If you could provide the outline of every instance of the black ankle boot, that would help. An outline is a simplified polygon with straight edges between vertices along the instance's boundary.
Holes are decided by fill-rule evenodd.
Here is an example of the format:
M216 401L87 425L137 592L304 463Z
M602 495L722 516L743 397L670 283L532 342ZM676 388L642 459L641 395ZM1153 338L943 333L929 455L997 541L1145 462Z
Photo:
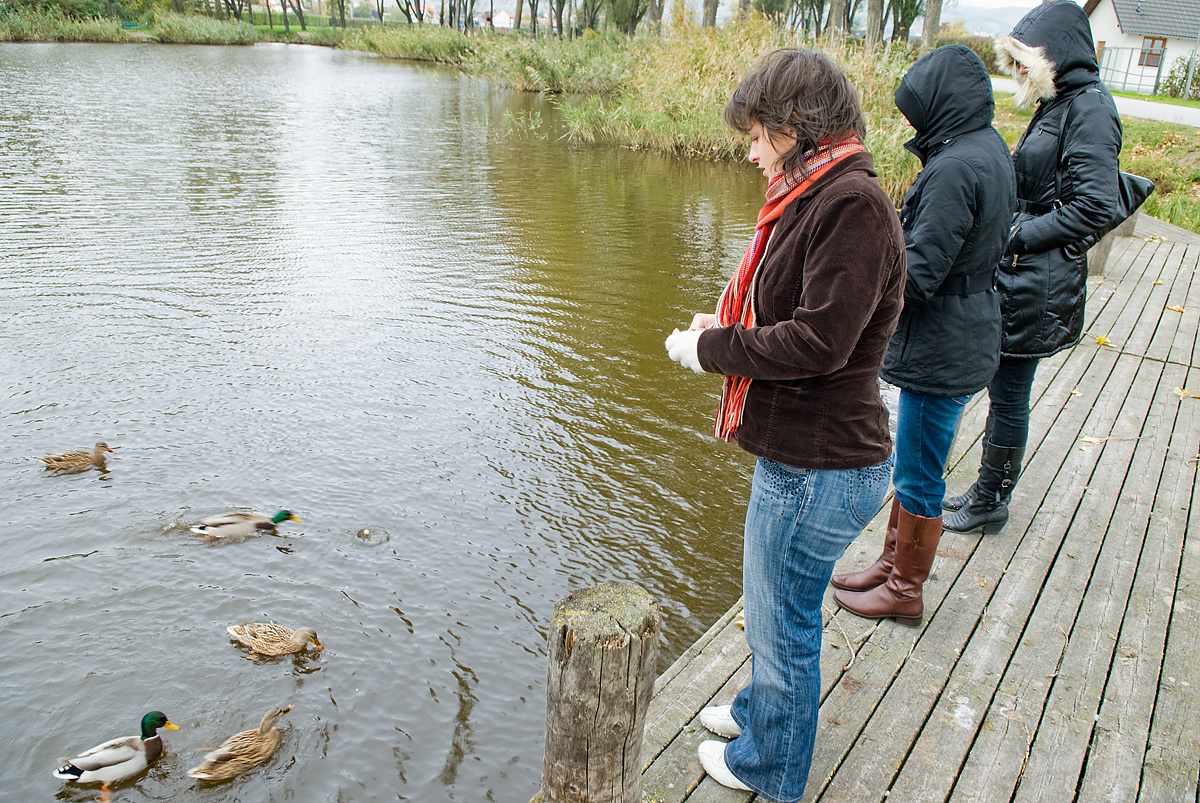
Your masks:
M960 507L944 517L943 526L945 530L960 533L969 533L981 530L984 535L998 533L1008 520L1008 502L1020 473L1024 447L1002 447L985 440L983 457L978 481L963 497L951 498L943 502L954 502L966 497Z

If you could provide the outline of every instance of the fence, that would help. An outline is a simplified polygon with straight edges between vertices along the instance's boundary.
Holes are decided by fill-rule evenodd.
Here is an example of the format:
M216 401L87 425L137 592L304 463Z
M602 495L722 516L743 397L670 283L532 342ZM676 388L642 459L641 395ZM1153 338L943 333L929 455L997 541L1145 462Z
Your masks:
M1100 53L1100 76L1109 89L1152 95L1157 94L1162 78L1164 62L1164 46L1150 48L1126 47L1104 47Z

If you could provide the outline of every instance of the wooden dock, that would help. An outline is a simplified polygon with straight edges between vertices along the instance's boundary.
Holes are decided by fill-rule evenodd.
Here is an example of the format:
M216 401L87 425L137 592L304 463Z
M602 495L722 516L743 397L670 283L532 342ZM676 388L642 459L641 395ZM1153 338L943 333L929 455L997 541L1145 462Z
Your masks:
M916 630L885 621L877 625L840 610L826 594L820 723L805 801L974 802L1197 801L1200 790L1200 547L1200 513L1192 514L1200 449L1200 301L1200 237L1142 215L1132 236L1117 240L1103 276L1090 277L1085 335L1079 346L1042 362L1038 371L1026 464L1002 534L983 537L945 533L925 591L926 621ZM644 799L666 803L746 802L755 796L721 787L701 772L696 745L712 736L696 720L702 706L728 703L749 678L749 651L737 623L740 601L658 679L647 719L642 757ZM952 456L948 488L958 494L970 484L978 467L987 396L982 393L966 409ZM839 563L838 572L866 567L880 552L887 505Z

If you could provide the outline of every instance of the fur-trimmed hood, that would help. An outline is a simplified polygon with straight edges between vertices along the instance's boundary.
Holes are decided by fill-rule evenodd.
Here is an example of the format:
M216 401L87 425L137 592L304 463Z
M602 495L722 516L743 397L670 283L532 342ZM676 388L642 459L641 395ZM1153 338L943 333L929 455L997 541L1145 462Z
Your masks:
M1024 64L1028 71L1027 79L1020 79L1017 100L1019 106L1027 106L1038 100L1052 101L1058 94L1099 80L1099 70L1089 21L1083 9L1071 0L1057 0L1035 7L1018 22L1009 36L1003 36L996 39L997 58L1001 69L1016 77L1016 63Z

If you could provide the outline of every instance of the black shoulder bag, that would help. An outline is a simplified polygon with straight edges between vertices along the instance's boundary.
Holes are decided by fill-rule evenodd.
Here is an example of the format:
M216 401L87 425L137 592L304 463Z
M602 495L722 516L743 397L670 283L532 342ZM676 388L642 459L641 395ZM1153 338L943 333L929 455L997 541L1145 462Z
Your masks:
M1118 214L1112 221L1081 240L1079 244L1083 251L1091 248L1106 235L1134 214L1156 188L1150 179L1124 171L1119 169L1118 192ZM1056 199L1056 207L1063 204L1062 193L1063 137L1067 131L1075 97L1083 93L1078 93L1070 101L1059 135L1058 160L1055 167ZM1083 91L1099 91L1093 89Z

